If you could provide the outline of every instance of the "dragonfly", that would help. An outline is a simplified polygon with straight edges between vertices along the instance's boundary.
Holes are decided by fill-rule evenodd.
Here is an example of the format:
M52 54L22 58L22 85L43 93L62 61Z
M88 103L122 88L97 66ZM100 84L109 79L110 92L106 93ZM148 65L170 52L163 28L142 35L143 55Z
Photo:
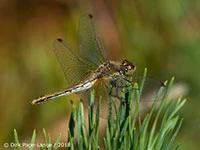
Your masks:
M86 15L81 16L79 21L78 42L78 50L75 50L66 42L63 39L59 38L54 41L53 48L56 55L63 71L65 75L69 87L53 93L38 97L32 101L32 105L38 104L63 96L69 95L73 93L82 93L84 98L89 95L88 93L90 89L94 89L95 93L95 100L98 100L101 95L102 102L106 105L101 106L104 108L108 108L103 106L108 105L107 101L109 96L111 96L113 100L119 102L124 99L119 95L123 92L121 90L124 86L130 76L133 78L132 83L137 82L142 80L142 77L135 74L136 67L135 63L130 61L126 59L121 62L109 60L107 57L105 49L101 41L97 32L95 23L93 15L89 14L84 14ZM146 79L144 87L144 92L146 88L146 91L155 87L157 89L161 86L161 82L156 80Z

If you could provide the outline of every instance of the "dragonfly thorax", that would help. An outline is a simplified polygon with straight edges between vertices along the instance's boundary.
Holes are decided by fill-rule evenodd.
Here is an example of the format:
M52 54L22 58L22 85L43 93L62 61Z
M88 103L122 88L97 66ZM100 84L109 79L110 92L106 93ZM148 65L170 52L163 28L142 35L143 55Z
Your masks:
M95 74L98 74L98 77L101 78L115 78L115 79L125 75L125 76L128 75L134 74L133 73L135 70L136 69L135 65L131 62L127 60L124 60L122 63L113 61L107 61L103 64L98 67L95 71Z

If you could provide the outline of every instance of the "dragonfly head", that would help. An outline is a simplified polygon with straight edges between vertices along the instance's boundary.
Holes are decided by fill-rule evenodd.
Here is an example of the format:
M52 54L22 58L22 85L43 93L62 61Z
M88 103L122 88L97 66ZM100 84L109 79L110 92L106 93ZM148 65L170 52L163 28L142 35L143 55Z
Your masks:
M123 59L123 61L120 68L121 68L121 70L122 74L127 75L132 75L134 72L136 68L135 64L134 63L129 61L125 59L124 61Z

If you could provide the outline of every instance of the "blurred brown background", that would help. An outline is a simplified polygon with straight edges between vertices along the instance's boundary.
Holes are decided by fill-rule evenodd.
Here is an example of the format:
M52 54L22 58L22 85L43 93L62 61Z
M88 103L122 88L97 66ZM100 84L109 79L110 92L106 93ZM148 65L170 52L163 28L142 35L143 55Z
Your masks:
M137 74L142 74L145 67L148 67L148 77L163 81L175 75L177 82L181 82L187 84L190 90L187 96L188 101L184 107L182 114L184 118L184 123L176 143L181 145L181 149L198 149L200 146L199 142L200 134L200 97L199 93L200 87L200 73L199 69L200 63L200 1L195 0L191 1L183 0L169 0L145 1L139 0L116 1L96 0L92 1L70 0L21 0L11 1L1 0L0 3L0 106L0 143L13 142L13 128L17 129L20 139L30 139L33 129L37 129L38 134L42 133L43 127L55 137L61 132L65 131L63 137L67 134L68 115L71 107L68 98L64 97L50 102L43 105L33 106L30 103L31 100L41 95L66 87L64 76L53 52L52 47L52 43L56 38L61 37L67 41L73 48L77 48L78 21L80 16L86 13L92 13L95 17L99 32L107 50L109 57L114 60L121 60L125 58L135 62L137 66ZM72 96L73 100L76 97Z

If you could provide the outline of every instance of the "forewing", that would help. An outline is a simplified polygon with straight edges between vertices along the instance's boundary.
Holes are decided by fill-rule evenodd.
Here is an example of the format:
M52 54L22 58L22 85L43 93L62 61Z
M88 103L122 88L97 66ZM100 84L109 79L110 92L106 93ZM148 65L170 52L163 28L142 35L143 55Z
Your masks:
M81 17L79 23L78 41L79 46L79 50L82 55L83 55L97 66L98 66L106 61L106 55L105 50L103 46L97 33L96 27L95 25L93 16L90 14L86 14L82 16Z
M74 51L70 46L70 45L65 42L65 41L61 39L56 39L53 45L54 51L62 68L66 78L66 80L69 85L70 86L76 84L81 81L88 76L91 71L95 69L95 66L91 66L93 65L88 61L80 54L79 55L78 51Z

